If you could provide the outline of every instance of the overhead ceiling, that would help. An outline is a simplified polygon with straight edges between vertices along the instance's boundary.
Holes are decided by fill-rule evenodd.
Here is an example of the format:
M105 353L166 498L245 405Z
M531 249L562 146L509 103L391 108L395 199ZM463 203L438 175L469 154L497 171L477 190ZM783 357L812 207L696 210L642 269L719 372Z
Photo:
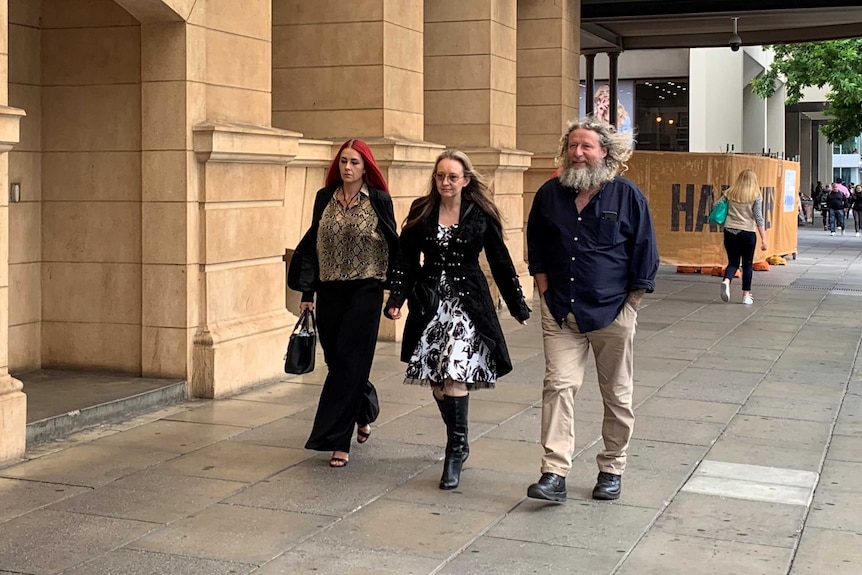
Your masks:
M858 0L717 0L581 0L581 53L644 49L714 47L727 46L733 31L731 17L738 17L738 33L744 45L762 45L838 39L862 36L862 6Z

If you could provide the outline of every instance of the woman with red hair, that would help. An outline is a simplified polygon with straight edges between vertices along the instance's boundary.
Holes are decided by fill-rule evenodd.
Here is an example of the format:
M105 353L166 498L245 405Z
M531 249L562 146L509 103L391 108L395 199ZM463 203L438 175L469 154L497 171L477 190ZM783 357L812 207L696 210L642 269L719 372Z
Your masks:
M301 310L315 310L320 341L328 371L322 390L312 430L305 448L320 451L333 451L329 465L337 468L347 466L354 426L359 444L367 441L379 411L376 390L368 379L374 355L385 287L389 285L397 252L398 238L392 203L386 183L368 145L361 140L351 139L344 143L330 165L323 188L316 193L311 226L299 243L291 260L287 278L290 289L302 292Z

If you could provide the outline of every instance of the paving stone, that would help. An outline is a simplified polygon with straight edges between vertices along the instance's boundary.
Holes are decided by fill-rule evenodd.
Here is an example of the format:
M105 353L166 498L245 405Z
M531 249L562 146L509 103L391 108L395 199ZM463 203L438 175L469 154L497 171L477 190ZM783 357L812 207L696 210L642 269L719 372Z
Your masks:
M133 549L251 564L258 564L270 560L301 540L332 523L333 518L304 513L298 513L222 504L218 504L207 508L192 516L178 521L126 546Z
M484 438L540 443L541 438L541 407L532 407L483 435ZM602 417L598 412L579 410L576 403L575 424L575 437L578 445L593 441L600 435L601 421Z
M691 362L695 360L703 354L705 350L687 346L680 346L668 345L663 342L664 338L654 338L648 341L636 344L635 353L647 355L654 358L665 358L673 360L685 360Z
M637 414L633 434L633 438L648 440L674 442L695 445L702 445L707 446L712 444L725 428L725 423L713 423L644 415Z
M65 572L64 575L224 575L242 575L250 573L254 566L232 562L226 562L167 554L147 552L128 549L117 549Z
M801 541L790 571L790 575L822 575L827 573L831 575L859 575L862 562L862 534L816 528L807 526L803 533Z
M425 446L400 444L373 438L369 443L362 446L362 453L351 453L350 464L344 468L330 468L328 464L329 454L320 454L266 480L258 483L225 501L232 504L341 517L369 503L421 471L435 464L443 454L442 448L434 449Z
M72 485L95 487L154 465L177 455L164 449L155 441L154 448L143 445L133 449L110 445L97 445L93 443L80 445L0 470L0 475L7 477Z
M846 384L849 366L830 364L826 366L826 362L807 362L803 360L783 361L779 360L769 371L768 380L806 384L813 386L820 386L832 389L843 389Z
M442 471L442 462L426 469L405 483L398 486L385 495L383 499L426 505L504 514L510 510L525 497L527 487L537 479L539 472L529 473L524 471L512 473L497 473L485 469L469 467L469 459L462 473L459 487L453 490L439 490L439 483Z
M797 446L787 442L725 435L718 439L709 452L709 458L713 460L781 468L792 468L807 471L819 471L823 452L823 446L814 445L808 446Z
M775 359L780 351L757 348L737 348L733 352L725 351L721 352L713 350L706 351L692 363L692 368L701 369L726 370L730 368L735 372L750 372L756 374L762 374L766 372L776 363Z
M683 488L687 492L757 501L805 506L809 505L814 487L818 478L817 473L799 470L767 467L759 465L750 465L711 460L704 460Z
M490 574L523 575L532 575L538 573L556 573L570 575L594 575L598 573L610 573L623 554L617 551L591 550L529 542L508 540L494 537L483 537L472 544L438 572L441 575L486 575Z
M570 500L562 505L531 499L526 499L489 531L488 535L499 538L606 551L627 551L633 542L645 531L656 515L656 510L631 506L621 503Z
M771 373L765 377L752 394L752 398L772 398L781 400L802 401L813 404L838 405L844 393L843 387L836 387L829 389L804 383L787 382L775 379L775 375Z
M794 548L801 532L806 507L802 506L727 498L691 493L679 493L656 522L655 527L659 531L695 537L707 537L718 540L734 541L760 545Z
M264 425L253 428L231 438L229 441L295 449L303 449L311 430L311 424L309 420L292 417L285 417Z
M427 417L414 413L383 425L375 431L375 436L385 440L421 445L435 445L444 446L446 442L446 428L439 414L427 409ZM479 422L470 419L468 428L471 441L496 426L492 424Z
M812 403L806 400L796 399L783 399L764 397L751 397L741 409L740 414L761 416L773 418L782 418L821 422L832 422L837 412L837 404L832 405L824 402Z
M859 488L859 479L862 472L862 463L858 462L852 462L831 460L827 460L824 465L821 473L820 486L828 487L832 489L847 491L857 491Z
M729 422L739 409L737 405L724 403L656 396L650 398L636 409L636 428L640 418L644 416L654 416L694 421L713 422L725 424Z
M165 421L179 421L236 426L249 428L254 427L282 418L289 414L288 410L281 404L232 398L212 401L166 418Z
M736 541L725 541L708 537L691 537L654 529L649 532L636 546L616 573L620 575L666 575L670 574L703 575L729 574L738 575L785 575L792 556L792 550L780 547L752 544Z
M825 445L830 431L830 424L825 422L802 421L793 419L783 419L757 416L739 415L729 424L725 433L727 437L742 437L754 439L773 441L780 444L791 445L801 448L814 448Z
M0 525L3 535L0 539L0 568L13 572L40 575L54 574L134 540L160 526L151 523L48 510L35 511Z
M689 368L658 390L656 396L740 404L744 403L757 384L760 374L735 371L731 372L709 369Z
M827 454L827 460L850 461L862 463L862 436L846 436L834 435L831 440Z
M336 541L328 540L323 544L313 540L299 546L252 572L253 575L290 575L312 573L317 575L426 575L433 572L442 562L438 559L418 556L400 552L381 551L358 546L345 546Z
M321 389L320 385L305 384L283 381L252 389L236 397L245 401L253 401L277 404L284 406L283 417L311 406L316 406L319 400Z
M817 488L806 524L806 528L813 527L851 532L862 533L862 515L858 512L862 504L862 497L857 490L851 491L833 488L822 483Z
M59 501L80 494L90 492L88 488L79 486L24 480L0 478L0 523Z
M476 534L485 531L501 517L495 513L449 508L441 506L428 506L384 499L347 517L319 536L314 539L319 543L334 540L347 547L361 547L381 551L401 553L444 560L472 541Z
M176 453L188 453L210 444L238 434L244 431L243 427L189 422L160 420L96 440L90 445L99 446L114 446L126 449L149 449L156 447L161 450Z
M482 437L471 444L470 457L465 464L465 468L488 470L506 473L516 473L532 469L539 470L543 448L538 444L529 442L494 439Z
M251 444L234 441L222 441L202 448L194 452L180 456L159 465L155 469L163 472L189 476L203 477L250 483L264 479L292 466L313 456L313 452L302 449L285 448Z
M112 483L54 504L50 508L55 510L158 523L167 523L183 518L217 502L244 487L245 483L190 477L180 480L175 476L149 469L118 480Z

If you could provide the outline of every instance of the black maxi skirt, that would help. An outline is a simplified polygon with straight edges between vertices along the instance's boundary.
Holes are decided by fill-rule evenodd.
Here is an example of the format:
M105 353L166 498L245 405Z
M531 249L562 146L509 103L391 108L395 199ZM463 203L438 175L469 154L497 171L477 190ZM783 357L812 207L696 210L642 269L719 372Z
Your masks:
M321 394L312 430L304 448L320 451L336 451L349 452L353 431L356 425L364 426L375 421L379 412L379 404L375 388L368 379L374 356L383 301L383 284L376 278L350 281L321 282L315 307L319 338L328 370Z

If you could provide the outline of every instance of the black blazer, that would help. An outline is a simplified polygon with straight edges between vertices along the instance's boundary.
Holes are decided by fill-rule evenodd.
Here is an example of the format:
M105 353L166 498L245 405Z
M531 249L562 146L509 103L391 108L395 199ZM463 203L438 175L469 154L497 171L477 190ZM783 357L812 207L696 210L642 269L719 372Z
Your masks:
M421 281L435 288L444 269L465 311L496 360L498 377L512 371L511 361L487 281L479 263L479 255L484 250L493 277L512 316L522 321L529 318L530 310L525 301L512 260L503 240L501 227L480 207L471 201L463 200L459 224L445 254L441 253L437 239L437 228L439 216L439 202L424 220L402 232L399 244L398 257L390 288L390 297L385 309L393 307L400 308L406 300L410 308L409 296L415 282ZM419 313L410 313L407 319L402 338L401 360L408 363L429 320L421 318ZM420 266L420 253L424 255L424 261Z
M339 186L333 185L322 188L317 192L313 209L312 224L297 246L289 265L287 277L288 288L303 293L302 302L312 301L319 282L319 265L317 255L317 237L320 220L326 206ZM371 203L378 218L378 229L384 237L388 245L389 259L387 271L387 280L384 287L389 287L395 263L397 259L398 239L392 201L390 195L381 189L367 186Z

